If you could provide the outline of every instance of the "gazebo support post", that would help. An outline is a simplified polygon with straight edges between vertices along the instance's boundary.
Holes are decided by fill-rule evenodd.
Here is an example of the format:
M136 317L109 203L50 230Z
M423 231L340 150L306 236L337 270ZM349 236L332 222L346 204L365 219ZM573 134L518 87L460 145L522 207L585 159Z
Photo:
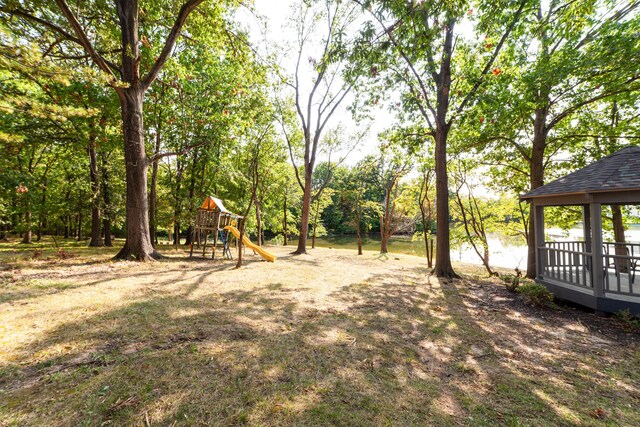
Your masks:
M591 243L592 265L592 270L591 275L595 298L604 298L603 256L602 233L602 228L601 203L591 203L589 206L590 215Z
M535 248L536 270L536 278L541 278L543 274L544 269L543 260L539 249L544 243L545 236L544 223L544 206L533 203L531 208L534 209L534 219L535 241Z

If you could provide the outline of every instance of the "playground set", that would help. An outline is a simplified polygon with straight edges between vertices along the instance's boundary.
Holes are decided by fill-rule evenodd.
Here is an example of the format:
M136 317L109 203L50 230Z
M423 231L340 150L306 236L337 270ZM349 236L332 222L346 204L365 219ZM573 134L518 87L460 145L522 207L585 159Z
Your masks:
M205 257L209 235L212 234L213 241L212 250L212 260L215 256L218 240L222 243L223 256L227 259L232 259L232 255L230 249L231 237L236 238L236 243L240 236L240 232L237 228L242 228L245 218L227 210L221 200L212 196L208 196L203 203L201 208L197 208L195 223L190 250L190 256L193 256L195 242L198 247L202 246L202 256ZM259 246L255 245L246 235L243 235L243 245L251 249L269 262L274 262L276 257Z

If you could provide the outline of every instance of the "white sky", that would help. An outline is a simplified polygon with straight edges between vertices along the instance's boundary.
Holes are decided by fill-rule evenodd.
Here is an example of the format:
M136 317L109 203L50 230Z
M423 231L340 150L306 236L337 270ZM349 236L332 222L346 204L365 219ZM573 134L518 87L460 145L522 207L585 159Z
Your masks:
M285 69L288 74L293 75L295 68L296 31L289 22L292 13L292 6L302 0L254 0L254 6L257 14L267 18L266 29L261 28L260 22L245 9L240 10L238 16L240 20L249 30L253 44L258 46L261 54L277 52L285 52L278 55L278 61L281 67ZM346 98L328 123L327 128L335 128L340 125L344 126L347 137L370 125L370 132L363 142L353 151L349 155L344 164L353 165L366 155L375 152L378 143L377 134L393 124L393 114L381 109L374 113L374 120L368 124L358 124L353 121L351 113L347 109L353 99ZM313 54L305 51L303 58L303 64L307 62L306 57ZM309 70L307 81L311 81L311 75ZM336 160L335 153L331 160ZM352 145L347 142L347 146Z

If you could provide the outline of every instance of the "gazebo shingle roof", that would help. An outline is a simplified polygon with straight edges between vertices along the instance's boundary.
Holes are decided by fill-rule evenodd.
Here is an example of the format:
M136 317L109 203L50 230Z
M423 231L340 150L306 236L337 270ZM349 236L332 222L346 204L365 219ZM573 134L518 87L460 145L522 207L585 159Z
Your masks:
M608 191L620 191L640 189L640 146L628 146L594 163L531 191L521 196L521 200L547 196L556 196L574 194L583 194Z

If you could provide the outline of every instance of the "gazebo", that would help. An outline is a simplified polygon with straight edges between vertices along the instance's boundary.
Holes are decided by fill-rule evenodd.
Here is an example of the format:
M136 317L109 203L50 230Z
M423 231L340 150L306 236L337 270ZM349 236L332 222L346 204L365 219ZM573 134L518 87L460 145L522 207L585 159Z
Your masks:
M602 225L602 205L640 205L640 146L629 146L588 166L522 195L519 199L528 201L534 213L535 245L536 249L536 281L544 285L559 298L589 307L599 312L615 312L628 309L631 314L640 314L640 277L636 274L640 260L640 242L603 242ZM583 240L560 242L545 241L544 208L551 206L582 206L584 236Z

